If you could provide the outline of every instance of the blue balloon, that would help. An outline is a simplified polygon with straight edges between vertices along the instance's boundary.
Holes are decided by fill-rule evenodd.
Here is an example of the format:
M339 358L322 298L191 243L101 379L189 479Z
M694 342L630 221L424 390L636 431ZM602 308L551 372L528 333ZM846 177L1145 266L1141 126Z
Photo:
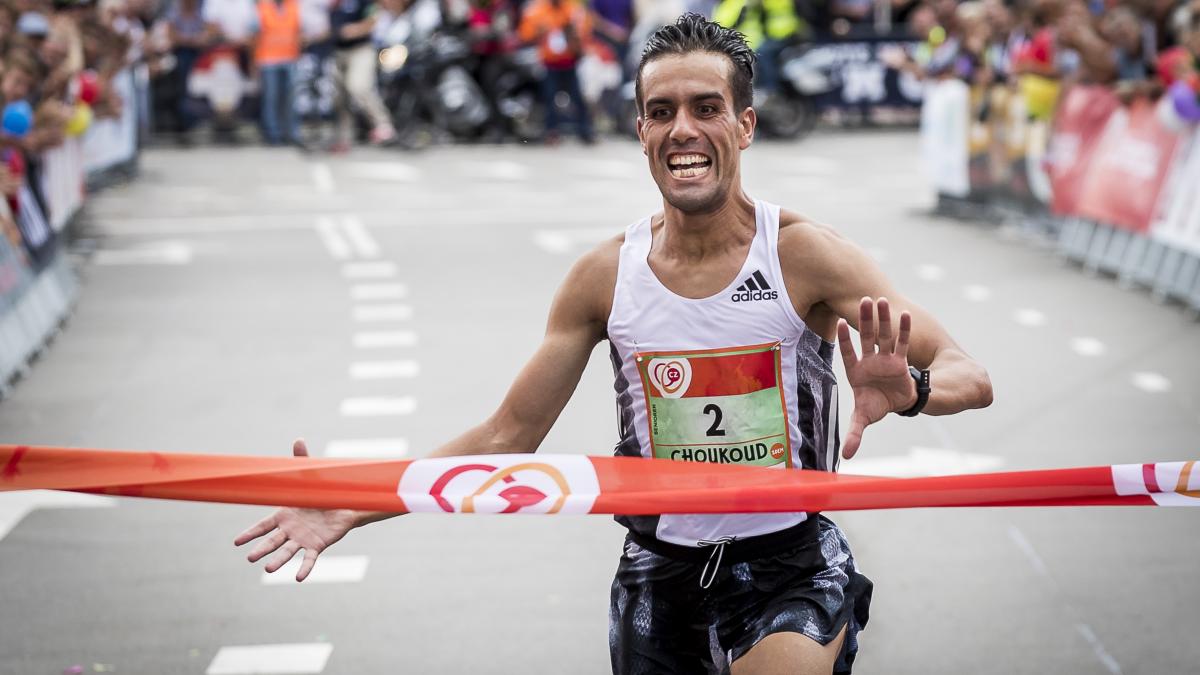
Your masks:
M33 112L31 105L27 101L19 100L9 103L5 107L0 125L4 132L17 137L22 137L27 134L32 126Z

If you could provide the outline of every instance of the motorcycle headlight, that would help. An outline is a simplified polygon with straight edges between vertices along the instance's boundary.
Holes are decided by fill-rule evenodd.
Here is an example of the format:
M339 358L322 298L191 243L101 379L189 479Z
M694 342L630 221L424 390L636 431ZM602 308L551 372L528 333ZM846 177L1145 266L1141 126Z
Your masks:
M379 55L379 61L381 69L386 73L393 73L404 67L408 57L408 49L403 45L395 45L381 51Z

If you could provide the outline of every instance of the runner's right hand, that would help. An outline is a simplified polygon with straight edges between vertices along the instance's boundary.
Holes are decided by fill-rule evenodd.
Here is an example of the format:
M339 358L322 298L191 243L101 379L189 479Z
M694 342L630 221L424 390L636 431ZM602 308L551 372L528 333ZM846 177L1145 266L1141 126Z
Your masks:
M327 548L338 541L359 523L359 512L347 509L334 509L328 510L284 507L257 523L239 535L234 542L235 546L240 546L266 535L250 553L247 558L252 564L274 552L279 551L263 568L269 573L275 572L292 559L299 550L304 549L303 560L296 577L298 583L308 576L320 554ZM297 457L308 457L307 446L301 438L293 443L293 454Z

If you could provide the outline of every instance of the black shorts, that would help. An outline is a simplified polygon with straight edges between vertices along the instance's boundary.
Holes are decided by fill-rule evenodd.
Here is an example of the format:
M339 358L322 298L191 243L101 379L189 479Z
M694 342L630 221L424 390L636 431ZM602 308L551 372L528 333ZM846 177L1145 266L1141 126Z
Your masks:
M610 651L615 675L645 675L665 673L728 673L731 664L768 635L780 632L798 632L826 646L846 627L846 637L833 672L838 675L848 674L858 649L857 635L867 623L873 583L858 572L845 536L833 522L819 515L801 543L746 560L726 555L707 590L700 585L707 559L668 557L660 545L656 554L628 536L612 588L610 611ZM728 549L735 553L737 542Z

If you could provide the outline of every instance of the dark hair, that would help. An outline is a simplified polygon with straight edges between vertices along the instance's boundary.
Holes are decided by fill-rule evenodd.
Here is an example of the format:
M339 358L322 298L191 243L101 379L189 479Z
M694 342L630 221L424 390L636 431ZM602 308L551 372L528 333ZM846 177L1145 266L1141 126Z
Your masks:
M648 40L642 54L636 77L636 91L638 110L641 115L643 105L642 82L642 71L647 64L663 56L687 54L693 52L707 52L725 55L731 62L730 84L734 100L733 104L739 113L752 105L755 52L749 47L743 34L715 23L698 14L688 13L678 18L675 23L664 26L653 33Z

